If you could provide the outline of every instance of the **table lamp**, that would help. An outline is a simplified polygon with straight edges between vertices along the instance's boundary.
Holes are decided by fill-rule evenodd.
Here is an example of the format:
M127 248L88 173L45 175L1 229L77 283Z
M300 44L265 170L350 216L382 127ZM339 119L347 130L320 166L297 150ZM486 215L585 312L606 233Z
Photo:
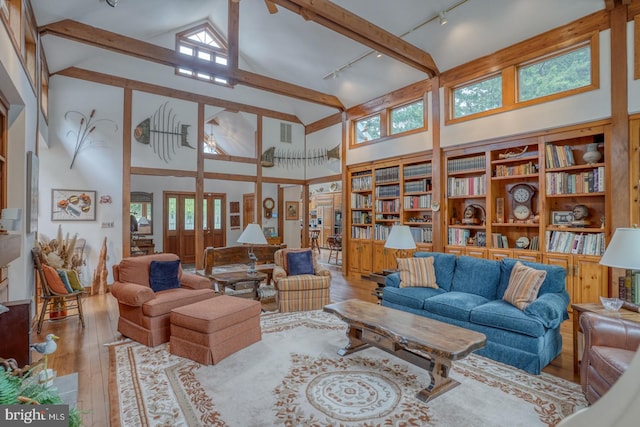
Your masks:
M404 251L409 251L415 249L416 245L411 233L409 226L403 225L394 225L383 247L397 250L400 256L405 258L410 256Z
M614 234L601 259L600 264L610 267L621 268L628 270L640 270L640 228L619 228L615 230Z
M266 245L267 241L261 228L259 224L255 223L252 223L247 226L238 239L237 242L240 243L252 245L261 244ZM247 271L248 274L256 274L256 270L255 265L257 258L253 251L253 246L251 246L249 250L249 255L250 261L249 268Z

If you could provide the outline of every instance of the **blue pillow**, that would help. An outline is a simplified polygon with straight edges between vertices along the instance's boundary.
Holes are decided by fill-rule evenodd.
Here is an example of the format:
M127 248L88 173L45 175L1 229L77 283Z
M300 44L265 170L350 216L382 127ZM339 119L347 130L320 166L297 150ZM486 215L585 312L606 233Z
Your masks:
M287 252L287 263L289 272L288 273L290 276L308 274L314 274L314 269L312 256L312 252L310 251L294 252Z
M58 269L56 270L67 291L67 292L71 293L75 292L71 285L67 275L66 271L62 269Z
M180 266L180 260L176 260L174 261L151 261L150 268L150 286L153 291L157 292L169 289L180 288L180 283L178 278L178 274Z

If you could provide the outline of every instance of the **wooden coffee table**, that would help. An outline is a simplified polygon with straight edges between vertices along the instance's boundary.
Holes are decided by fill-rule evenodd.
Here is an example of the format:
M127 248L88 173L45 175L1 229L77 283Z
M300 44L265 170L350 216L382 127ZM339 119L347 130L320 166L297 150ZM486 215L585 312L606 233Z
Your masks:
M245 271L238 272L230 272L219 274L214 274L210 276L225 289L225 293L227 295L226 288L228 288L237 291L236 286L241 283L251 283L253 287L252 294L253 299L259 299L257 290L261 282L269 277L264 273L258 272L250 274Z
M458 382L449 377L452 361L464 358L470 353L485 346L486 338L483 334L410 313L359 300L354 299L324 306L324 311L335 314L350 325L347 331L349 342L346 347L338 351L339 355L344 356L368 347L370 345L385 351L427 370L431 377L431 383L417 394L418 399L427 402L458 385Z

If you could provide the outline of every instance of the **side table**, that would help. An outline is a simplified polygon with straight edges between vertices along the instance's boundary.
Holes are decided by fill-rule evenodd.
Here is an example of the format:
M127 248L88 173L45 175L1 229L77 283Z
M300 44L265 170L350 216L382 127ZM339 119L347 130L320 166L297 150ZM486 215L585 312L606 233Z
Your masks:
M581 333L579 322L580 315L584 312L592 312L609 317L625 319L640 323L640 313L622 308L618 311L611 311L605 310L601 304L597 303L588 303L584 304L572 304L571 306L573 310L572 318L573 328L573 357L574 373L579 375L579 345L578 334Z
M239 289L236 289L237 285L244 283L251 283L253 287L252 292L253 299L259 299L258 293L257 291L259 286L262 281L267 279L267 274L259 272L252 274L250 274L245 271L233 272L217 274L213 274L211 277L220 285L224 288L224 293L228 295L236 294L236 296L243 296ZM230 288L233 292L228 292L226 288Z

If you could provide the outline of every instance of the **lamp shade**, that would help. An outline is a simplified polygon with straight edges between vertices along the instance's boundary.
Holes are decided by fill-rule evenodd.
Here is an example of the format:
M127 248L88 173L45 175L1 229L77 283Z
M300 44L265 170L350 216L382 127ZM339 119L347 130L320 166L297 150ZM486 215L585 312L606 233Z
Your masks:
M409 226L403 225L394 225L385 243L384 247L387 248L403 250L414 249L416 248L415 242L411 234Z
M640 228L619 228L615 230L613 237L600 261L600 264L611 267L629 269L636 269L640 270Z
M240 236L237 241L238 243L255 244L267 244L267 241L261 228L259 224L255 223L250 223L245 229Z

